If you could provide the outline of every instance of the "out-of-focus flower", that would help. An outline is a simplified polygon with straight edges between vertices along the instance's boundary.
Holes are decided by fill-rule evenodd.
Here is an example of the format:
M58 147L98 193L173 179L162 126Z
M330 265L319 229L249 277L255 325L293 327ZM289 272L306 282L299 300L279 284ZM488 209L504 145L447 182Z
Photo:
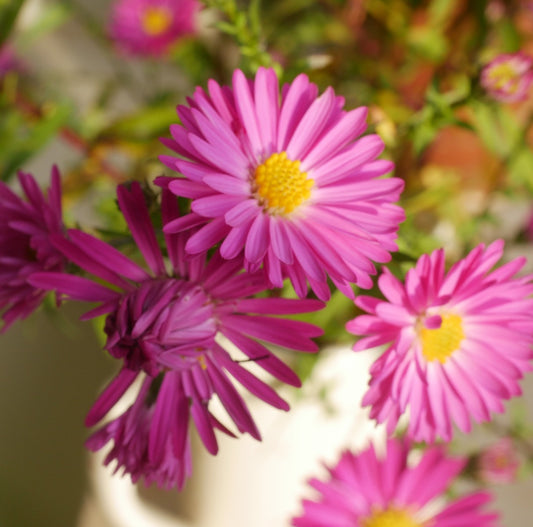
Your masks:
M4 324L2 331L6 330L15 320L27 317L40 305L47 291L29 284L28 279L33 273L41 271L63 271L66 261L65 257L49 240L52 235L62 236L64 229L62 218L60 173L54 166L51 173L51 181L47 196L43 194L32 175L20 172L18 178L26 199L22 199L4 183L0 181L0 310Z
M357 335L368 335L353 346L356 351L388 344L386 351L372 366L369 387L362 404L371 406L371 416L381 423L387 422L389 434L395 429L400 415L409 410L408 435L414 439L432 442L438 435L448 441L452 436L452 422L465 433L471 430L471 418L478 422L489 421L492 413L504 411L502 400L522 394L518 382L526 372L531 370L533 335L531 329L533 321L532 276L518 278L514 276L525 263L525 258L518 258L495 270L490 270L503 254L503 241L499 240L486 247L480 245L445 273L443 249L421 257L414 268L408 271L404 285L385 268L378 285L387 300L364 296L356 298L356 304L369 314L358 316L347 324L347 330Z
M22 68L20 61L16 56L11 47L5 44L0 47L0 78L4 77L8 73L11 71L20 71Z
M520 461L516 452L513 442L510 438L506 437L482 451L478 459L478 468L479 474L482 480L489 483L510 483L515 481L518 470L520 466Z
M284 277L289 276L300 298L307 294L307 281L320 299L328 299L330 292L326 280L328 275L342 292L353 297L351 282L368 289L373 284L369 275L376 272L372 261L385 262L390 261L390 252L397 249L395 242L398 225L404 218L403 209L393 204L399 197L404 184L400 179L380 177L393 169L392 162L375 158L383 150L383 141L375 134L357 139L366 127L366 107L346 112L341 109L345 100L329 88L318 98L318 88L303 73L282 89L280 98L277 76L273 70L260 68L254 80L247 80L240 70L234 71L232 88L219 86L213 79L208 84L208 93L199 87L187 106L178 106L178 112L182 125L171 126L172 139L162 141L182 157L161 156L161 160L171 168L182 173L184 178L159 178L158 183L180 196L192 198L192 213L166 226L167 232L175 232L198 225L203 227L188 240L186 250L193 255L221 241L220 254L228 260L244 252L245 268L250 272L264 265L272 286L282 287Z
M274 407L288 410L288 405L271 387L244 368L239 357L235 357L235 348L240 349L244 361L252 361L281 381L296 386L300 384L299 377L257 339L292 349L313 352L319 348L311 339L323 333L320 328L304 322L269 316L310 312L324 307L321 301L278 298L250 298L268 287L262 270L252 273L242 272L242 258L226 262L217 252L206 262L205 252L193 257L186 255L184 248L190 233L166 234L165 239L172 270L168 273L148 212L140 185L133 183L129 191L124 186L118 187L118 201L133 237L150 270L146 270L106 243L80 231L69 230L69 240L54 238L55 243L71 261L96 277L97 281L61 273L40 273L32 277L32 284L48 289L52 289L72 299L90 302L101 302L99 306L84 315L85 319L105 314L106 348L111 355L123 361L123 368L101 395L87 416L86 425L96 425L119 400L137 378L144 375L148 376L135 405L113 424L105 426L90 442L90 448L98 448L112 438L115 444L110 454L135 480L144 474L147 482L155 481L162 486L182 485L187 470L186 449L188 422L192 419L207 450L215 455L218 449L214 428L230 433L211 413L207 406L215 393L238 430L260 440L260 434L242 398L230 380L230 376L255 395ZM164 189L161 208L164 225L179 217L176 197ZM139 432L139 438L131 439L132 430Z
M133 55L143 55L160 56L166 54L170 46L176 42L182 37L195 31L195 17L200 5L196 0L117 0L113 6L110 34L119 48Z
M372 446L358 454L348 451L343 453L337 465L328 469L330 477L328 481L312 478L309 485L319 493L315 500L303 500L303 514L291 521L295 527L329 527L333 526L388 527L444 527L474 525L481 527L489 527L497 525L498 514L484 511L484 506L493 499L488 492L477 492L468 494L447 503L443 494L465 465L466 459L447 457L443 449L439 447L429 447L416 463L410 463L408 444L394 438L388 441L384 456L378 456Z
M490 96L499 101L509 103L523 100L528 97L529 90L533 81L533 58L521 52L510 54L500 54L484 67L481 74L481 84Z

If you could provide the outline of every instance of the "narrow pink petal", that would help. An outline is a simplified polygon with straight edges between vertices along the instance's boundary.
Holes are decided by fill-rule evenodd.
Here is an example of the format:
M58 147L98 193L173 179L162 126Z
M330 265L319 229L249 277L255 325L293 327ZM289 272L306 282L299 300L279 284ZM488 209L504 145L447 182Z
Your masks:
M77 300L91 302L104 302L118 299L121 294L92 281L78 276L52 272L33 273L27 280L32 286L46 290L54 290L71 298Z
M340 121L324 134L302 161L301 169L306 172L319 162L323 162L337 153L340 148L344 147L347 142L360 135L366 129L366 119L368 112L367 107L360 107L342 115Z
M232 175L238 178L247 173L248 162L234 160L225 150L220 150L198 136L190 134L190 140L194 147L209 165L216 168L216 172L221 172ZM185 175L188 175L186 171L182 170Z
M283 410L288 411L289 407L288 403L278 395L274 389L256 377L237 363L231 360L226 353L218 353L217 358L229 373L252 394L274 407Z
M260 67L256 74L254 85L255 114L260 125L259 130L260 138L265 152L275 152L276 144L277 125L279 113L279 106L278 102L279 94L279 89L277 76L273 69L267 69Z
M232 228L220 246L220 253L222 257L228 260L235 258L243 251L246 240L248 236L249 225L244 225L242 226Z
M257 215L262 214L262 212L255 200L247 199L236 205L229 211L225 215L225 220L227 224L233 227L238 227L253 221Z
M218 451L218 445L208 411L202 403L194 399L190 408L190 412L201 439L208 452L215 456Z
M335 100L335 96L333 88L329 87L322 95L312 103L299 123L290 140L286 150L289 159L294 160L299 160L303 159L323 130L325 124L332 110Z
M157 275L161 275L166 274L164 263L162 256L148 212L142 190L138 182L132 182L129 192L125 186L119 186L117 189L117 196L120 208L131 230L132 235L150 269Z
M278 259L290 266L293 262L293 255L288 237L284 224L284 220L273 217L269 221L270 232L269 232L272 250Z
M85 423L87 427L93 426L101 420L118 401L138 376L138 372L124 367L113 380L108 385L100 395L86 416Z
M309 352L314 352L318 350L318 346L308 338L319 336L324 332L319 328L310 324L298 321L279 319L273 319L268 317L258 316L232 315L224 318L224 322L228 328L265 341L292 349Z
M230 229L226 224L223 218L219 217L214 219L190 237L186 244L186 251L191 254L196 254L204 252L210 249L226 235Z
M270 350L260 343L243 335L239 329L235 330L223 326L221 331L231 342L260 367L282 382L297 387L302 386L298 377L290 368L274 355Z
M227 211L242 201L241 197L237 196L229 196L225 194L217 194L219 195L210 196L194 200L191 205L191 210L197 214L209 218L213 218L224 215Z
M208 365L207 371L217 394L224 407L235 423L240 432L249 432L256 440L261 440L260 434L244 401L226 376L213 361L208 355L206 358Z
M213 174L203 178L204 183L213 189L224 194L238 196L245 198L250 196L250 184L247 177L240 178L224 174Z
M97 256L101 261L103 266L107 267L111 270L120 270L121 275L135 282L141 282L151 277L144 269L117 250L108 244L86 233L76 230L69 230L68 232L71 239L81 248L90 255Z
M323 302L313 299L301 299L273 298L249 298L239 300L235 306L235 311L246 313L287 315L321 310L326 306Z
M259 263L264 257L269 245L269 216L266 214L257 214L253 222L250 227L246 241L245 250L245 258L252 263Z
M173 412L175 408L175 388L172 377L168 376L164 376L159 391L153 412L150 427L148 441L148 457L151 463L157 465L161 463L165 454L165 450L169 437L172 421L168 418Z
M285 151L289 142L293 135L295 129L311 103L315 99L318 90L315 85L310 84L308 77L304 74L299 74L289 86L288 89L284 95L279 118L277 142L277 151Z
M206 223L206 218L198 215L194 213L189 213L184 216L180 217L168 222L164 225L163 230L166 233L177 233L188 230Z
M254 106L255 106L248 82L246 78L241 70L235 70L233 76L233 83L235 102L240 119L246 131L246 133L251 145L253 156L259 157L264 154L264 146L261 141L259 130L259 125L257 121Z

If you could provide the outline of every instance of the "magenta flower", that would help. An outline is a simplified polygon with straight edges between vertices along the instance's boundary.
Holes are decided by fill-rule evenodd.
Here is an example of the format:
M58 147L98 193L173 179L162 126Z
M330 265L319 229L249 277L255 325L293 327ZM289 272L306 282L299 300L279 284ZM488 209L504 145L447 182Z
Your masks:
M408 271L404 286L386 268L379 279L379 286L386 300L363 296L356 298L356 305L368 312L347 323L347 330L357 335L368 335L355 344L354 350L358 351L387 344L386 352L372 365L369 389L362 402L371 407L371 417L382 423L386 422L390 434L395 429L400 415L409 410L408 435L414 439L432 442L437 435L448 441L452 436L452 422L465 433L471 430L471 418L478 422L491 420L491 412L503 412L502 401L522 393L518 381L531 367L533 336L533 305L531 275L521 278L513 277L525 262L524 257L514 260L491 272L492 266L503 256L503 241L496 241L486 248L481 244L445 274L443 250L421 257L414 268Z
M510 54L500 54L484 67L481 74L481 84L488 94L496 100L509 103L524 100L527 96L533 80L533 58L521 52Z
M20 61L15 54L12 48L6 44L0 45L0 79L4 76L11 71L20 71L23 69L22 65Z
M379 177L392 170L393 163L375 158L383 149L383 143L376 134L358 138L366 127L366 107L347 112L342 110L344 99L329 88L318 98L318 88L303 73L279 92L277 76L273 70L260 68L254 80L247 80L241 70L234 71L232 88L219 86L213 79L208 84L208 93L199 87L187 106L177 106L182 125L171 126L172 139L162 139L163 143L178 153L180 157L162 156L161 161L183 174L183 178L159 178L158 183L178 195L192 199L192 213L167 225L166 232L175 232L199 225L203 226L187 241L186 250L192 254L200 253L219 241L222 258L231 259L244 252L245 267L249 271L264 266L272 286L281 287L285 277L289 277L299 297L307 295L307 281L320 299L329 299L328 276L341 291L352 297L351 282L368 289L373 284L369 276L376 272L373 263L390 261L390 251L396 250L395 240L399 222L404 218L403 210L392 203L398 200L403 184L400 179Z
M18 179L27 200L22 199L4 183L0 181L0 310L4 323L2 331L7 330L15 320L27 317L40 305L46 294L45 290L35 287L27 281L34 272L45 271L63 271L66 260L62 253L51 243L49 237L53 235L61 236L64 230L62 219L60 174L57 168L53 167L51 174L51 184L46 196L41 191L32 175L19 172Z
M444 493L466 464L466 459L447 457L443 449L439 447L431 447L425 451L417 462L412 462L408 444L396 439L388 440L385 454L380 458L372 446L358 454L347 451L343 452L337 465L328 469L330 477L329 482L313 478L309 485L319 493L315 500L303 500L303 515L292 519L292 526L299 527L453 527L475 525L479 527L492 527L497 525L498 514L483 511L484 505L491 501L492 497L488 492L473 492L452 501L446 500Z
M110 35L119 48L129 54L143 56L161 56L167 53L170 46L178 41L182 36L195 32L195 17L201 5L195 0L118 0L114 3L110 28Z
M517 473L520 466L520 461L515 447L511 438L505 437L483 450L479 456L478 461L478 470L481 479L488 483L510 483L516 480Z
M231 434L211 413L207 406L215 394L239 431L260 440L260 434L241 396L230 379L230 375L253 394L276 408L288 410L288 405L272 388L241 365L241 361L251 361L281 381L298 387L299 378L260 341L310 353L319 349L311 339L323 333L320 328L304 322L269 316L293 314L317 310L324 306L320 301L277 298L250 298L266 288L264 272L242 273L242 260L224 261L217 252L206 262L206 253L191 257L185 254L184 248L190 233L168 234L164 236L172 270L168 271L151 222L140 185L134 182L129 190L122 186L118 188L118 201L136 243L151 271L147 271L106 243L77 230L69 231L70 240L54 238L56 244L70 260L96 277L97 281L61 273L41 273L33 276L31 282L36 286L55 290L71 299L101 304L84 315L85 319L105 314L106 348L111 355L123 361L122 370L103 392L87 416L87 427L99 423L139 376L147 376L136 402L126 413L99 431L89 441L89 447L95 450L113 438L114 446L107 461L113 458L136 480L143 474L147 483L155 481L162 486L182 485L191 465L187 459L188 423L192 419L207 450L215 455L218 448L214 429ZM162 199L163 224L167 224L178 217L177 199L164 189Z

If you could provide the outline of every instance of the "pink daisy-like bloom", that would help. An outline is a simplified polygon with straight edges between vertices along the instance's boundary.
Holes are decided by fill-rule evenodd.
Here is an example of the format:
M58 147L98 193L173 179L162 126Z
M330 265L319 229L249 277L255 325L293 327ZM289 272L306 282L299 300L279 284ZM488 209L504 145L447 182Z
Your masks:
M423 255L408 273L404 285L386 269L377 282L386 300L363 296L356 298L356 305L368 312L347 323L347 330L357 335L367 335L354 345L355 352L387 344L386 352L371 366L371 380L362 404L371 406L371 417L386 424L390 434L396 427L400 416L409 409L408 434L412 439L433 442L437 436L450 441L454 422L463 433L471 430L471 418L478 422L490 421L491 412L504 412L503 400L522 394L518 382L531 367L533 336L533 285L531 276L514 277L525 262L525 258L519 258L491 271L503 252L503 241L499 240L488 246L480 245L458 262L446 274L443 249L435 251L430 255Z
M533 58L521 52L510 54L500 54L486 65L483 69L481 75L481 84L488 94L493 98L498 101L509 103L524 100L528 95L533 79Z
M242 272L242 260L224 261L216 251L207 262L205 253L191 257L185 253L184 248L190 233L165 234L168 255L172 269L168 271L151 222L140 185L134 182L129 190L121 185L117 191L119 205L148 267L148 271L106 243L80 231L70 230L68 240L56 236L53 241L71 261L95 276L97 281L62 273L38 273L30 280L35 286L54 290L71 299L101 304L84 315L84 319L105 315L106 348L112 356L123 361L123 368L104 390L87 416L86 425L92 426L100 422L120 399L137 378L147 376L136 402L126 413L97 432L88 442L93 451L113 439L114 446L107 460L115 459L135 481L143 474L147 483L154 481L164 487L181 486L190 469L188 458L188 422L192 419L207 450L214 455L218 449L214 429L231 434L211 413L207 406L215 394L240 433L248 433L259 440L260 434L243 399L231 381L230 376L253 394L276 408L288 410L289 406L272 388L241 365L241 360L252 361L279 380L297 387L300 383L296 374L273 354L261 341L300 351L313 352L319 348L312 339L323 332L320 328L304 322L269 316L310 312L324 307L321 301L278 298L252 298L255 294L266 290L267 283L262 270L252 273ZM180 216L176 197L164 189L161 208L164 225ZM242 352L243 360L234 357L234 347Z
M53 235L61 236L64 231L62 219L60 174L57 168L52 167L50 188L45 196L31 174L19 172L18 178L26 199L19 197L4 183L0 181L0 310L4 323L2 331L7 330L15 320L27 317L40 305L47 292L30 284L28 280L33 273L41 271L63 271L66 261L62 253L51 243L49 237Z
M404 184L400 179L380 177L394 169L391 161L375 159L383 149L383 142L376 134L359 137L366 127L367 108L343 111L344 100L329 87L319 98L317 87L303 74L282 88L280 97L277 75L273 70L260 68L254 80L247 80L240 70L234 71L232 87L221 86L213 80L209 80L207 92L199 87L188 103L177 108L182 125L170 126L172 139L162 139L163 143L182 157L160 156L163 163L185 176L180 178L159 178L157 182L177 195L192 199L192 213L167 225L166 232L174 232L200 225L200 229L187 241L186 250L193 255L219 242L222 258L231 259L243 253L245 266L249 271L264 267L273 286L281 288L284 278L289 277L298 295L304 298L309 284L319 298L326 300L330 295L327 274L341 292L353 297L352 282L365 289L372 286L371 274L376 273L373 263L390 261L390 252L395 250L398 225L404 218L403 210L392 203L399 199Z
M520 466L520 460L517 454L516 449L511 438L505 437L486 448L481 452L477 461L479 475L482 480L488 483L511 483L516 480L518 470Z
M201 5L195 0L118 0L113 7L110 29L111 36L119 48L129 54L141 56L161 56L167 53L170 47L184 36L195 32L195 17Z
M348 451L343 452L336 466L328 469L330 478L327 482L314 478L308 484L319 493L316 500L303 500L303 515L292 519L292 526L299 527L455 527L461 526L494 527L498 525L498 514L484 511L484 506L493 499L489 492L472 492L449 502L443 494L466 464L466 459L447 457L442 447L429 447L415 464L411 462L409 444L396 439L388 440L384 456L378 456L372 446L358 454Z

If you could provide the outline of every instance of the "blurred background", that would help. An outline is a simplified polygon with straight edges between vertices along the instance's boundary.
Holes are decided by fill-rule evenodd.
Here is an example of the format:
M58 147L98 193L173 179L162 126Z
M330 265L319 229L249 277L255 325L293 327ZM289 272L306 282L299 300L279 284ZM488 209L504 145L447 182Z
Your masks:
M194 19L194 31L181 36L162 56L148 56L123 50L109 35L114 3L109 0L10 0L0 3L0 37L14 59L5 69L0 68L0 177L17 188L14 173L22 168L47 185L51 166L56 163L62 172L66 223L104 232L123 228L114 200L116 184L131 179L149 181L166 171L156 157L167 152L158 140L177 119L174 106L210 77L226 83L237 66L251 74L261 65L273 65L287 81L303 70L322 89L329 85L346 97L347 108L368 105L370 130L380 133L387 145L384 156L396 161L396 174L407 182L402 204L408 215L400 233L401 249L393 265L401 273L422 253L444 245L452 262L478 243L501 237L507 239L507 258L525 254L533 271L533 152L533 98L529 89L519 101L500 101L481 81L482 68L501 53L533 53L533 3L524 1L280 0L258 2L204 1ZM305 381L303 390L281 392L293 406L290 415L250 402L265 440L259 445L249 438L221 440L221 453L214 459L196 448L194 474L182 493L132 487L127 479L111 478L111 469L101 468L101 458L84 451L84 416L117 366L102 350L101 330L78 321L83 307L70 303L58 310L48 305L1 336L4 366L0 371L0 527L130 527L159 526L230 527L288 525L287 517L298 512L307 477L321 473L321 461L333 462L342 447L362 448L369 439L382 436L359 407L373 353L350 354L351 336L344 333L344 322L353 317L353 307L346 301L329 312L323 351L317 362L291 358ZM530 467L521 450L523 465L512 484L485 483L493 490L506 527L528 527L533 487ZM533 380L531 374L524 380L524 398L509 404L501 425L528 435L533 418ZM501 433L480 427L452 447L462 453L474 452L495 441Z

